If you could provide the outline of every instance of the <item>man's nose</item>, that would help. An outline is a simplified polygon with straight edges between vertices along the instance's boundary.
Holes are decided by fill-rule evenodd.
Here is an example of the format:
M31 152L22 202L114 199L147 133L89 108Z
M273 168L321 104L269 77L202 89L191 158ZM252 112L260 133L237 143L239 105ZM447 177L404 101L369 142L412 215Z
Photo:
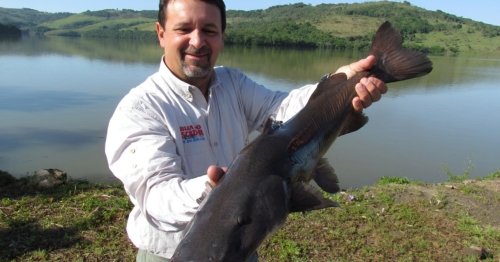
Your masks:
M205 39L203 33L199 30L193 30L190 35L190 40L189 44L194 47L196 48L200 48L205 45Z

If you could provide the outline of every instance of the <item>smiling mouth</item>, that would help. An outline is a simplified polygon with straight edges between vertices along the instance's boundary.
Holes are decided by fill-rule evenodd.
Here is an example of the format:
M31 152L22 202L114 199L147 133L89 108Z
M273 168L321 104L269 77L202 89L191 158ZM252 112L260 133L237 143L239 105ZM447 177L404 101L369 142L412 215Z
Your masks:
M204 46L198 49L193 47L194 46L190 46L183 52L185 57L189 57L193 59L201 59L205 57L210 57L211 51L207 46Z
M200 58L208 57L208 54L197 54L185 53L185 55L186 57L197 58L199 59Z

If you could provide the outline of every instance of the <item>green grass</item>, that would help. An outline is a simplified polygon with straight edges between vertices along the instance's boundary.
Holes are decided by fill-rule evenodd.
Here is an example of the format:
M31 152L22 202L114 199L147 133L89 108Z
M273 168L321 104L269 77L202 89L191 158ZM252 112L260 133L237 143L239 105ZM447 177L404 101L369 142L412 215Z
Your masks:
M448 32L432 32L428 34L416 34L416 40L406 42L409 43L421 44L427 46L439 46L445 48L449 53L451 48L456 49L460 53L481 53L500 52L500 41L497 37L491 38L483 36L480 32L472 31L472 27L468 25L464 25L461 29Z
M330 33L333 35L340 37L344 37L362 35L366 35L372 33L376 31L379 25L386 21L382 18L377 18L362 16L354 15L350 16L346 15L337 15L333 16L326 17L316 23L314 20L309 21L319 29Z
M412 181L407 178L386 177L373 186L350 190L334 195L324 194L339 203L342 207L290 214L285 226L262 244L258 251L261 261L478 261L478 258L468 257L465 250L472 246L482 247L491 255L485 261L497 261L500 256L500 211L492 207L500 206L500 194L496 191L500 184L499 171L467 185L454 182L459 189L452 189L446 184L428 184ZM38 188L24 180L11 182L0 188L0 257L6 261L134 261L137 250L128 239L125 229L127 217L132 205L120 184L113 185L93 184L73 180L55 189Z
M68 28L73 24L64 23L56 26L52 25L45 25L48 26L54 26L52 31L47 32L46 35L59 35L59 34L73 31L81 34L82 33L93 30L123 30L154 31L156 19L140 18L132 18L130 19L120 19L108 20L96 21L92 24L76 28Z
M462 182L466 180L470 179L470 175L471 171L474 167L473 162L472 164L472 159L469 159L469 160L462 174L452 174L448 167L443 163L441 164L445 172L448 177L448 181L451 182Z
M82 13L83 14L76 14L69 17L50 22L43 23L37 26L44 26L49 28L58 29L64 29L68 27L71 27L72 25L84 22L94 23L98 23L104 21L106 21L106 18L102 17L89 16Z
M28 181L22 180L1 189L0 216L0 257L9 261L35 261L39 260L58 261L76 261L80 259L87 261L96 261L116 259L120 260L131 261L135 255L136 250L129 241L124 230L127 216L132 206L121 185L110 185L92 184L76 181L69 181L63 186L53 189L45 189L30 185Z
M400 178L402 177L387 176L383 176L378 182L377 184L379 185L396 184L408 184L412 182L410 178L404 177Z
M361 189L349 190L343 193L332 196L332 200L341 204L340 208L315 211L305 214L291 214L285 227L263 245L259 252L264 261L284 261L282 257L287 256L286 261L440 261L478 261L478 258L468 258L465 249L470 246L479 246L485 248L492 256L486 261L495 261L500 255L500 230L496 222L500 220L500 211L481 217L483 211L500 204L499 199L492 199L487 203L477 200L485 194L495 193L489 190L478 190L480 181L470 186L473 190L465 191L451 189L445 185L432 185L421 183L413 183L407 179L385 177L374 186ZM471 210L471 213L463 214L464 209ZM461 206L463 201L472 206ZM349 201L349 196L354 196L354 200ZM500 181L492 180L498 185Z
M486 180L490 180L499 179L500 177L500 170L489 174L482 179Z

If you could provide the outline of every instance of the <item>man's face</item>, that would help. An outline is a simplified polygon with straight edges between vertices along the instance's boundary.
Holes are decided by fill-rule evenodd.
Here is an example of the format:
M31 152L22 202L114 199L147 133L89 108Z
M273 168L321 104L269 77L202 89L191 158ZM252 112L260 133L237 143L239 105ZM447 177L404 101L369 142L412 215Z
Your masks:
M209 79L218 56L223 47L223 40L224 36L221 25L221 13L217 6L197 0L173 0L167 6L166 12L167 16L163 31L159 24L157 24L157 29L160 45L165 49L165 56L164 60L169 69L179 78L191 84L196 83L203 79Z

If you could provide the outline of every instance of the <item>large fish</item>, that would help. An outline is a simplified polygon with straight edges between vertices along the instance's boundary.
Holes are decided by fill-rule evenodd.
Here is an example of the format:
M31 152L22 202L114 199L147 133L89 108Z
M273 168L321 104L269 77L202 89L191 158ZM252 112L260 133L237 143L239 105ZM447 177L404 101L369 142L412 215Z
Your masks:
M363 71L348 79L344 73L335 74L321 80L305 106L297 115L284 123L269 120L263 133L241 151L229 167L221 182L208 195L186 228L184 236L171 259L175 261L247 261L263 241L282 227L289 213L338 206L333 202L324 198L322 193L308 182L313 179L325 192L334 193L339 191L338 180L329 164L322 158L338 136L358 130L369 120L366 116L355 112L352 106L352 100L356 95L355 86L363 77L374 76L387 83L418 77L428 74L432 69L432 63L423 53L402 49L402 41L399 32L393 28L389 22L385 22L378 30L375 36L369 53L377 58L376 64L368 71Z

